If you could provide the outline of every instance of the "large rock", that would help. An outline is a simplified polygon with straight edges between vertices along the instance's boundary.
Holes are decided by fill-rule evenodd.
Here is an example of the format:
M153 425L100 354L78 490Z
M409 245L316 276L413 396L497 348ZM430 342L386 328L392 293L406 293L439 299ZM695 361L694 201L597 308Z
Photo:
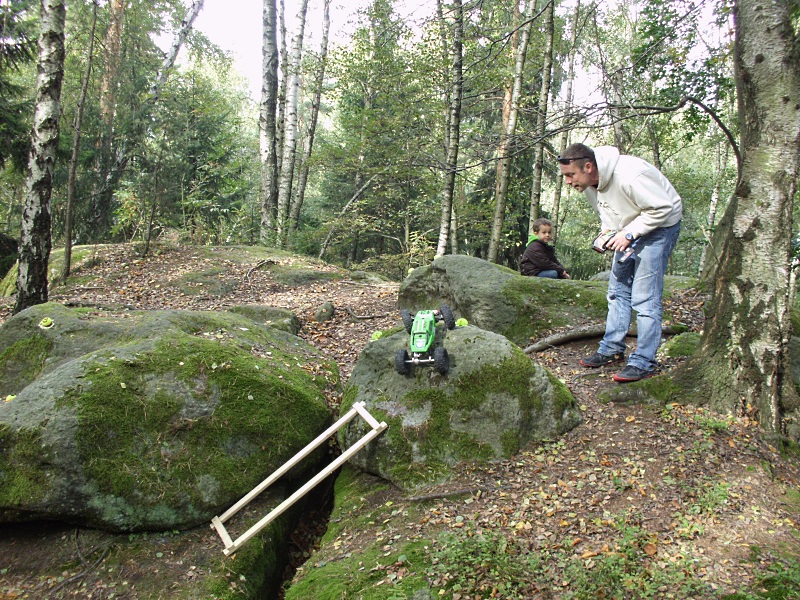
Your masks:
M415 269L400 285L397 307L412 310L438 308L440 301L448 304L457 316L466 318L470 324L501 334L519 345L527 345L532 338L547 330L568 325L605 321L607 306L606 285L601 282L592 282L525 277L512 270L474 257L459 255L447 255L434 260L432 264Z
M505 337L470 325L445 332L439 327L436 344L444 343L449 353L451 369L447 375L439 375L430 367L416 367L408 377L394 371L394 352L407 346L408 334L402 332L370 342L362 352L345 389L341 412L348 410L354 402L364 401L367 409L378 419L386 421L388 429L350 460L358 468L381 477L404 489L410 489L446 478L452 465L466 460L489 460L512 456L531 441L555 438L581 423L581 417L570 391L544 368L536 364ZM365 423L358 417L340 431L340 443L348 448L367 431Z
M291 334L261 326L243 316L227 313L176 311L135 312L115 317L91 317L86 310L72 310L53 303L32 307L11 318L0 327L0 521L55 519L116 531L181 529L205 522L245 494L322 431L330 422L325 389L339 384L336 366L322 359L313 348ZM306 479L317 455L296 468L289 474Z

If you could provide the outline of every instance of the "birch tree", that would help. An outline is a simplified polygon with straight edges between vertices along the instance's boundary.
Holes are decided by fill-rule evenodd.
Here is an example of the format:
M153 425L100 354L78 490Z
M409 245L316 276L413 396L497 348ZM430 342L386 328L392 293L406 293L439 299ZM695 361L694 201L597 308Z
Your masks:
M294 176L298 127L298 106L302 52L308 0L302 0L297 15L297 31L293 42L291 62L289 66L289 79L287 92L284 131L283 150L281 160L278 193L277 237L277 243L279 247L285 247L287 241L288 227L288 213Z
M790 370L788 346L791 333L790 312L790 261L793 199L797 191L798 171L800 167L800 119L797 101L800 96L800 45L796 28L797 1L763 2L756 0L738 0L734 10L735 32L734 48L742 163L738 185L714 236L715 275L710 282L714 290L700 349L681 373L694 392L691 397L704 399L714 410L739 414L753 408L762 427L773 435L800 438L798 424L788 424L783 418L797 411L798 400Z
M505 141L502 145L506 150L499 160L505 163L501 171L501 182L495 200L495 209L487 257L490 262L497 262L498 255L504 220L510 168L509 167L510 158L507 150L509 141L515 136L524 68L533 20L532 16L528 16L524 26L515 59L514 82L512 90L510 115L504 134Z
M453 19L452 72L449 114L447 120L448 131L447 136L448 140L445 165L445 178L442 199L440 230L436 253L437 257L445 254L450 234L451 217L455 188L460 138L460 125L463 88L463 9L461 0L455 0L452 7Z
M303 203L310 169L310 162L320 107L325 75L328 46L328 40L330 25L330 0L324 0L323 13L323 30L318 67L315 79L308 132L301 162L301 169L298 179L297 189L292 200L290 215L290 230L297 230L299 218Z
M259 130L262 198L260 229L260 243L265 246L274 239L275 223L277 212L277 182L278 178L276 117L278 90L278 61L276 0L263 0L263 66L262 93L259 117Z
M528 230L532 233L532 224L539 216L541 200L545 137L548 105L552 75L555 17L554 0L548 0L544 10L545 43L544 52L544 60L542 68L542 78L536 119L533 178L532 182L529 224Z
M63 78L65 49L64 50L66 10L64 0L41 0L41 27L38 45L39 50L37 88L31 147L28 164L25 205L21 221L16 302L12 312L16 313L28 307L46 302L48 298L48 283L47 276L49 255L51 247L51 222L50 205L53 182L53 174L60 133L60 96Z
M64 261L62 272L62 279L66 280L70 273L71 265L72 235L72 214L75 203L76 189L76 180L79 157L84 110L94 58L94 47L98 5L96 0L92 1L92 16L85 68L82 79L80 95L78 101L73 127L73 141L71 155L68 167L67 196L65 210L65 227L64 236L65 240Z

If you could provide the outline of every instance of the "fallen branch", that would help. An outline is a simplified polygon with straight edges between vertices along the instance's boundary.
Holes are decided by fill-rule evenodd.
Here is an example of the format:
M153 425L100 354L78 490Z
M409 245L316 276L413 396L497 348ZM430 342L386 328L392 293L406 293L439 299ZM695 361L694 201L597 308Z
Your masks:
M245 276L245 280L249 280L252 273L261 267L266 264L276 264L274 260L266 259L259 262L248 270Z
M406 498L405 501L412 502L421 502L438 499L443 499L461 495L480 493L486 492L488 489L481 487L473 487L471 488L466 488L423 495L410 497Z
M544 339L536 342L524 349L525 354L529 354L542 351L559 345L573 341L598 337L604 335L605 331L605 324L587 326L551 335ZM662 326L662 335L675 335L688 331L684 326ZM636 325L632 325L628 332L629 336L637 336L637 329Z
M351 308L345 306L345 310L353 319L360 320L365 320L379 318L384 318L390 315L387 313L376 315L356 315Z

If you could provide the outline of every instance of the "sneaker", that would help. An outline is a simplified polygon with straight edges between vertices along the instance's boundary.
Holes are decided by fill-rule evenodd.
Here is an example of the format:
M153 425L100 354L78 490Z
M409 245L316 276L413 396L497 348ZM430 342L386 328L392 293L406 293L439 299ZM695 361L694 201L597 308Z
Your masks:
M628 365L618 373L614 374L612 378L615 382L622 383L638 381L647 378L657 375L657 371L653 370L647 371L649 370L642 369L632 365Z
M585 367L595 368L623 361L625 353L621 352L610 355L603 354L599 352L595 352L594 354L588 357L580 359L580 364Z

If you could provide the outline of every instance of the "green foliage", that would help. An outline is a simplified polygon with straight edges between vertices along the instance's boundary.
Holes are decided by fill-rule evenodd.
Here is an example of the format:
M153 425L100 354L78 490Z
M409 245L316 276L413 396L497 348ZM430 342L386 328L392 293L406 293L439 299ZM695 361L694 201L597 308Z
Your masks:
M756 583L750 589L731 594L722 595L720 600L789 600L800 596L800 561L793 557L782 559L776 559L770 556L771 560L765 565L760 563L757 568L755 577ZM761 548L751 547L751 560L758 560L761 553Z
M27 154L29 145L30 121L33 104L31 100L32 95L23 76L27 73L33 73L31 66L35 63L36 51L36 38L38 31L38 16L37 3L33 0L17 0L0 4L0 86L0 169L9 160L17 171L23 171L27 165Z

